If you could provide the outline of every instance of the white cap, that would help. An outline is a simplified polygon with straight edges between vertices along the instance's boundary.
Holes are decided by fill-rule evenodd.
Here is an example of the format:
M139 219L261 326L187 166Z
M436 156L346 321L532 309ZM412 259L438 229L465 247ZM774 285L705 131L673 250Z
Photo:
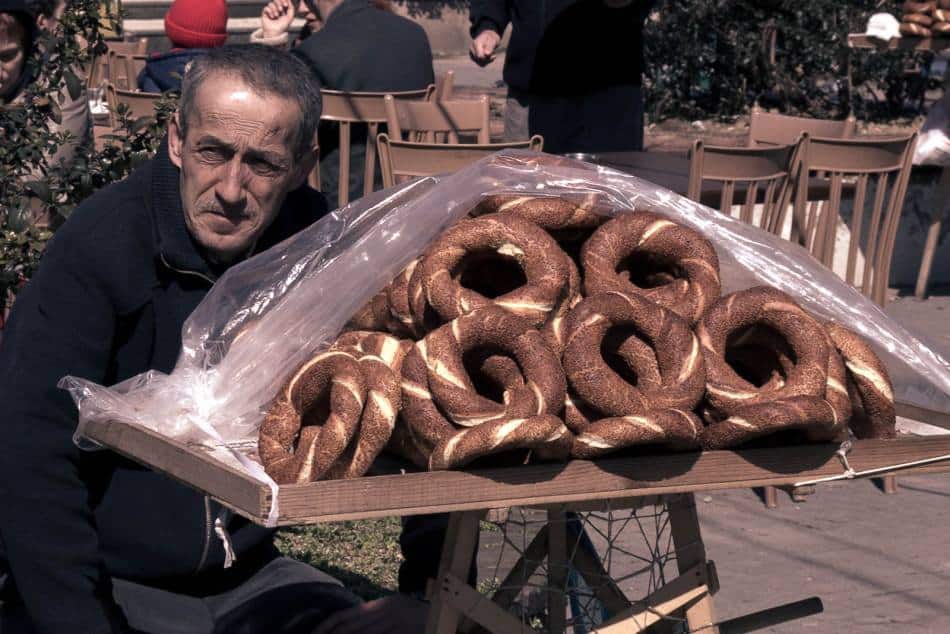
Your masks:
M865 35L880 39L886 42L892 39L901 37L899 22L894 16L888 13L876 13L870 17L866 30Z

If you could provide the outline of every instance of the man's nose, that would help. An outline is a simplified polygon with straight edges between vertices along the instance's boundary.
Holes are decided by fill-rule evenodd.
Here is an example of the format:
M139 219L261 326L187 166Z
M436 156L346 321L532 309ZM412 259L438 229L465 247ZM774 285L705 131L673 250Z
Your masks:
M218 198L223 204L229 207L238 207L244 205L246 198L246 190L244 186L244 177L242 164L237 160L231 160L224 168L224 172L218 181L215 192Z

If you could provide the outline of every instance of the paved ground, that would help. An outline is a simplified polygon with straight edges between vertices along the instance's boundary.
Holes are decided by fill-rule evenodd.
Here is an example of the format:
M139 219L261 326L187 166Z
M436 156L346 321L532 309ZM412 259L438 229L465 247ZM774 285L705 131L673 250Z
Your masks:
M767 510L751 491L729 491L697 498L708 557L716 562L722 589L716 599L719 618L727 618L817 595L824 601L824 613L764 630L771 632L796 632L927 633L950 632L950 554L946 547L950 531L950 475L900 478L898 495L885 496L868 481L823 485L806 503L797 506L784 497L778 509Z

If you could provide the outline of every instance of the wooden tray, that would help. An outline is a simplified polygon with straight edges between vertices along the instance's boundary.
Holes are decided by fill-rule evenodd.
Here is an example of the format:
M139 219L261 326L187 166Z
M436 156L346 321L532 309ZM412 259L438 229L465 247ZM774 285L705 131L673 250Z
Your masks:
M760 449L684 453L627 458L619 458L472 471L398 473L280 487L278 499L279 526L376 517L597 500L617 499L710 490L793 484L843 473L843 468L835 453L839 446L827 444ZM141 427L122 423L97 422L88 424L86 436L108 448L204 492L254 522L264 524L270 508L271 490L211 455L207 448L183 444ZM847 458L855 471L876 469L950 454L950 434L923 437L905 436L892 441L872 440L856 441ZM926 473L950 471L950 462L943 461L900 471Z

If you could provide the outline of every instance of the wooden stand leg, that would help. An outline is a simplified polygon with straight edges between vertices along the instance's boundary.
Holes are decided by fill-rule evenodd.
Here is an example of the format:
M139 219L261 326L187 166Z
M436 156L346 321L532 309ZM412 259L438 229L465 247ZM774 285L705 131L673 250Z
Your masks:
M455 634L463 613L447 600L444 585L446 578L467 579L473 556L479 528L480 511L451 513L441 556L438 578L429 593L430 607L425 634Z
M931 217L914 294L919 300L927 296L931 270L941 230L945 204L950 196L950 169L943 168L937 188L931 213Z
M884 494L896 494L898 491L896 476L891 475L882 477L882 486Z
M700 565L704 570L707 566L705 549L700 531L694 496L690 493L670 498L668 506L672 539L676 553L679 572L683 574ZM708 580L709 592L705 593L686 609L686 617L690 631L702 631L711 634L719 634L719 629L715 624L715 615L712 596L718 589L718 583L713 572Z
M766 507L772 509L777 508L778 505L777 488L773 486L765 486L763 490Z
M548 510L548 543L547 566L548 577L547 581L548 593L547 601L548 615L548 632L555 634L560 634L566 631L566 614L567 604L566 593L568 564L567 559L568 552L566 518L565 509L563 507Z

